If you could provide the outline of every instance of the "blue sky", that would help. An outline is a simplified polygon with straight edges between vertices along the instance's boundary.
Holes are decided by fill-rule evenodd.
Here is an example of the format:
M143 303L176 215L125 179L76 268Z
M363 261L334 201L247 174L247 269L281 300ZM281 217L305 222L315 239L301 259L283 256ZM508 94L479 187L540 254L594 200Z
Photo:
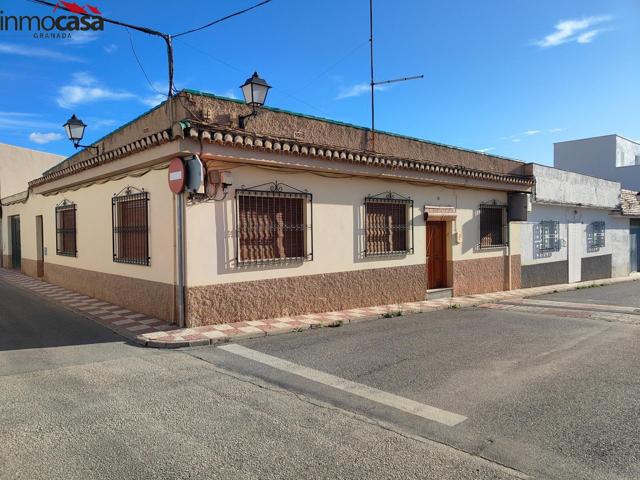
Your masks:
M499 0L475 1L375 0L376 78L380 80L424 73L424 79L394 85L376 93L376 128L528 161L551 164L554 141L615 133L640 140L640 0ZM178 88L191 88L240 98L239 85L256 69L273 87L268 97L268 105L366 126L370 123L368 84L368 0L310 2L291 0L273 0L270 4L212 28L176 40L176 81ZM67 155L74 152L60 127L73 112L89 125L84 140L93 141L157 104L166 88L166 58L162 41L132 31L132 40L152 86L137 65L126 30L108 25L104 32L62 40L33 39L30 34L0 31L0 141ZM252 0L222 1L92 0L105 16L176 33L256 3ZM4 15L50 15L52 10L23 0L0 0Z

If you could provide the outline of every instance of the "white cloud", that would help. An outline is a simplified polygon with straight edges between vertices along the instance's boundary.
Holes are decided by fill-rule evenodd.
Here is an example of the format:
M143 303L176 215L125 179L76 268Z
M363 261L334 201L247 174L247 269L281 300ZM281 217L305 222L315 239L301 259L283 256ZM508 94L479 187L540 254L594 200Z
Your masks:
M84 86L88 86L96 84L97 80L92 75L87 72L77 72L73 74L72 79L74 82Z
M51 129L60 128L61 125L39 120L40 114L21 112L0 112L0 129L8 130L45 129Z
M591 43L592 40L600 33L606 30L604 29L595 29L597 30L592 30L578 36L577 41L578 43L582 44L586 44Z
M104 45L104 50L107 54L111 54L117 51L118 49L118 45L112 43L105 46Z
M495 150L495 147L489 147L487 148L479 149L478 152L483 153L487 153L492 151Z
M145 105L149 107L154 107L158 105L167 99L167 96L163 94L157 93L153 95L148 97L140 98L139 100Z
M79 104L88 103L105 100L123 100L135 98L134 94L124 91L115 91L105 88L94 86L94 87L79 85L70 85L59 88L59 95L56 100L59 106L65 108L71 108Z
M346 87L342 87L335 100L339 100L354 97L360 96L369 92L371 87L370 84L362 83ZM389 88L386 86L378 85L374 87L376 91L384 91Z
M523 131L524 135L531 136L536 135L542 132L539 130L529 130L524 132Z
M33 142L39 144L46 144L51 142L61 140L62 138L62 134L50 132L48 133L33 132L29 135L29 139Z
M548 130L550 134L551 133L557 133L562 131L565 129L559 128L553 128Z
M33 58L41 58L59 61L76 62L82 62L83 60L77 57L52 50L36 47L30 47L14 44L0 43L0 54L5 54L23 56Z
M87 72L77 72L72 75L71 84L59 88L56 101L60 107L67 108L71 108L80 104L90 103L100 101L117 101L134 99L146 106L151 107L155 107L166 99L166 95L156 92L150 95L138 95L126 90L114 90L104 85L92 75Z
M68 40L71 44L80 45L86 44L94 41L99 38L99 33L94 31L79 31L77 32L73 32Z
M534 43L536 45L542 48L548 48L571 42L575 42L583 44L589 43L600 33L607 29L593 29L594 26L609 22L614 19L612 15L602 15L561 21L555 25L555 31Z
M521 141L521 139L519 138L514 138L513 137L512 142L516 143Z

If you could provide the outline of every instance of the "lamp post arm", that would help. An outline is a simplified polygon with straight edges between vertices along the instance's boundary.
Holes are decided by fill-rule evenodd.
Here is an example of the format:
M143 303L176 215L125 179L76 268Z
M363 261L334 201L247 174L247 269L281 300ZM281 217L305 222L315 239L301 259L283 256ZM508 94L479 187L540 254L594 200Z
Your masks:
M94 149L97 156L100 152L99 146L89 145L81 145L80 143L76 142L74 142L74 146L75 148Z

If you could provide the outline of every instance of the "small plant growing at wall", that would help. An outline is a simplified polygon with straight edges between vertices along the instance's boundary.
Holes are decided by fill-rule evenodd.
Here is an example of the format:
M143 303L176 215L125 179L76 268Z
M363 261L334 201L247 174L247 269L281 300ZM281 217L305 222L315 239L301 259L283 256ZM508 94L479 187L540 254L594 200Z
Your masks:
M402 316L402 311L389 311L391 312L387 312L382 315L382 318L391 318L398 317Z
M448 307L451 309L458 309L462 307L458 304L452 304Z

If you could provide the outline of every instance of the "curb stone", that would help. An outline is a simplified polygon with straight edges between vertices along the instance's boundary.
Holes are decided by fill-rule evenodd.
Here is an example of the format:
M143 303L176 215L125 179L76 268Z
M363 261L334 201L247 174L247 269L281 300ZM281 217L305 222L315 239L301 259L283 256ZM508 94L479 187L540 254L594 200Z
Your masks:
M391 319L397 316L384 317L389 313L401 312L400 316L407 316L434 311L475 307L502 301L511 301L546 294L635 281L640 280L640 274L633 274L627 277L589 281L572 284L563 284L442 299L411 302L353 309L264 320L195 327L181 329L152 317L100 300L30 277L16 271L0 268L0 280L26 289L73 312L98 323L135 344L144 347L170 349L222 344L232 341L293 333L320 328L336 328L343 325L385 318ZM105 318L89 313L98 312Z

